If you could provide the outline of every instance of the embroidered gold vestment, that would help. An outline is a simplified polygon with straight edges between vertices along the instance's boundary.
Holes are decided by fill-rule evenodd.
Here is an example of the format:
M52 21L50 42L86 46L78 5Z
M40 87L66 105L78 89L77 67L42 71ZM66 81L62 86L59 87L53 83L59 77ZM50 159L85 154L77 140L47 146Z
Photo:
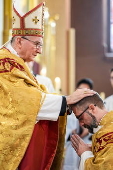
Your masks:
M94 156L95 157L89 158L85 161L85 170L112 170L113 168L113 110L105 115L99 125L103 127L93 135L92 142L92 149Z
M0 105L0 170L16 170L23 157L27 147L31 138L35 123L37 114L41 107L45 98L45 93L41 92L46 92L46 88L43 86L38 84L37 82L22 59L9 52L7 49L1 49L0 52L0 100L1 98ZM64 128L62 128L61 132L58 132L64 134Z

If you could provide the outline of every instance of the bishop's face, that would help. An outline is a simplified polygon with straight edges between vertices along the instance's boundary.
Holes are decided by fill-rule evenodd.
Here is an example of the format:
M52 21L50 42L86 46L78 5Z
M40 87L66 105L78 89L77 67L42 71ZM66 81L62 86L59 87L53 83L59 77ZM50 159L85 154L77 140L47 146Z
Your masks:
M27 62L33 61L34 59L37 55L37 54L41 54L42 53L43 39L42 37L34 36L23 36L25 37L21 37L21 45L20 54L19 54L21 58L23 58L24 61Z

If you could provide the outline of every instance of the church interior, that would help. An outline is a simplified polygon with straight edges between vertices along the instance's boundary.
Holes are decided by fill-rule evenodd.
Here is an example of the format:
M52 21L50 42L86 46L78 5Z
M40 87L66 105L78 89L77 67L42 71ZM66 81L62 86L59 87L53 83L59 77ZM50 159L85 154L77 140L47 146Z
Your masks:
M57 93L67 95L71 93L76 89L76 85L77 81L83 78L91 78L94 83L94 90L98 92L104 98L112 94L113 90L110 83L110 70L113 66L113 54L111 44L112 31L110 32L112 20L111 15L111 10L113 11L110 5L110 0L56 0L58 1L50 0L45 0L45 13L44 36L44 40L43 53L35 58L35 63L33 69L35 70L36 74L40 74L49 77L52 81ZM0 0L0 45L4 44L11 37L12 19L12 4L14 0ZM21 8L25 12L29 11L39 3L43 0L16 0Z

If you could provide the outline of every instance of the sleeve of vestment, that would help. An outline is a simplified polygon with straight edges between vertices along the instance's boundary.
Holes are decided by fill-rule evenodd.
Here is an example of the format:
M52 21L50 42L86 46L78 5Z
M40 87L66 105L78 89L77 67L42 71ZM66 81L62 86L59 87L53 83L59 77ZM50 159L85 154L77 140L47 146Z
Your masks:
M107 146L103 149L105 150L100 151L96 157L93 157L86 160L85 165L85 170L99 170L97 169L102 170L112 170L113 166L113 144L109 144L112 146Z
M46 96L42 106L37 116L37 120L51 120L55 121L57 120L59 115L62 116L65 114L66 110L66 100L64 96L55 95L51 94L46 94Z
M85 162L85 170L112 170L113 168L113 133L112 128L113 130L113 125L111 124L113 124L110 120L107 124L106 122L108 120L105 120L105 122L106 124L103 126L102 127L98 132L93 135L92 146L93 144L93 151L94 157L90 158L88 158ZM108 119L111 119L110 115L109 114Z
M79 166L79 170L84 170L84 164L86 160L86 159L90 158L94 156L92 152L90 151L85 151L81 156L80 165Z

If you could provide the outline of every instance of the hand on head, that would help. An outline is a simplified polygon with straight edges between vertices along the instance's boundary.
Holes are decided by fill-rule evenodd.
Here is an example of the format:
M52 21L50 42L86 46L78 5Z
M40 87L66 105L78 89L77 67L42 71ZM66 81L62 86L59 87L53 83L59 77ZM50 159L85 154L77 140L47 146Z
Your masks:
M96 92L92 90L85 88L81 89L77 89L73 94L66 97L67 103L68 104L73 104L79 101L83 98L88 96L92 96L92 95L96 94Z

